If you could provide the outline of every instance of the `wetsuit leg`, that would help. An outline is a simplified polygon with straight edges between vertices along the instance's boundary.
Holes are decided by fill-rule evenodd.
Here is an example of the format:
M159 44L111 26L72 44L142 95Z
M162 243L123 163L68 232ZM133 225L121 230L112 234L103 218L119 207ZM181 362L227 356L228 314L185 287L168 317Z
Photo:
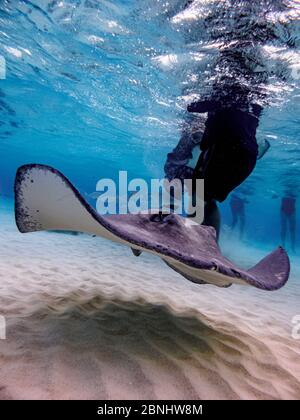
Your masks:
M217 240L219 239L220 228L221 222L221 218L219 210L217 204L215 200L212 200L205 203L204 212L204 218L203 225L207 226L211 226L215 228L216 232Z

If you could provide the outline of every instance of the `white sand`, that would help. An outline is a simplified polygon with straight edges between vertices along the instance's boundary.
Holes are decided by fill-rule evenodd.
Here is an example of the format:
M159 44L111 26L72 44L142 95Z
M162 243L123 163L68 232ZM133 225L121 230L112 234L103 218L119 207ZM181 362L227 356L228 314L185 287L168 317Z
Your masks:
M300 312L300 261L295 259L292 276L287 286L276 292L265 292L248 287L236 286L226 289L192 284L173 272L157 258L144 254L136 259L128 249L97 238L50 233L19 234L14 225L13 215L1 206L0 253L0 315L5 315L7 320L7 340L0 340L0 398L27 399L35 398L64 399L82 398L86 399L209 398L233 399L240 398L300 398L300 341L292 338L292 318ZM236 244L235 249L231 246L229 254L247 266L257 262L264 252Z

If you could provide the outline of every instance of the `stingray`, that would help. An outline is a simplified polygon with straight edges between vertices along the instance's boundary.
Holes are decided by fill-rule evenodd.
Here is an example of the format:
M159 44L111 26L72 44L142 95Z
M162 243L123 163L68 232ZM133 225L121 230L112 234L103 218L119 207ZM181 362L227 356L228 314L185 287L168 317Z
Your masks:
M211 284L221 287L227 287L233 284L247 285L266 290L275 290L281 288L288 280L290 268L288 256L283 248L279 247L248 270L239 268L232 262L223 256L217 242L214 228L200 225L187 218L174 214L165 215L161 218L149 213L111 215L101 216L89 205L79 192L65 176L57 170L48 166L36 164L29 164L19 168L16 175L15 184L15 214L17 227L21 233L49 230L76 231L99 236L118 243L126 245L131 248L136 256L145 251L160 257L168 266L192 282L200 284Z

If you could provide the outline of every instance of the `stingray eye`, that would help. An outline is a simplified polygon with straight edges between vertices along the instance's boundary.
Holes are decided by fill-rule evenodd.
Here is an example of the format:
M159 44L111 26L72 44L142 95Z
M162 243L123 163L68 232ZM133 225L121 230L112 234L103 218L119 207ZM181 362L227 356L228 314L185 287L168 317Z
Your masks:
M156 214L154 214L150 216L150 221L153 222L161 222L162 220L162 214L160 213Z
M162 223L171 222L169 221L173 220L173 215L172 213L168 214L158 213L150 216L150 221L154 222L158 222Z
M238 278L241 278L242 277L240 272L236 270L232 269L232 273L234 273L234 276Z
M217 264L213 262L212 264L214 265L209 269L212 271L218 271L218 265Z

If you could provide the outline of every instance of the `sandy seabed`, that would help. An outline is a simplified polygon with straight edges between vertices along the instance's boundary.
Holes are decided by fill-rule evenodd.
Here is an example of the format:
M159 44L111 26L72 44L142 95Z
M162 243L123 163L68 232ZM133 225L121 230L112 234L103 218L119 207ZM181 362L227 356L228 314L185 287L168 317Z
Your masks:
M293 317L300 314L300 263L298 257L293 259L291 279L281 291L267 292L237 285L227 289L192 284L171 270L158 258L145 254L136 259L128 248L86 235L76 236L54 233L19 234L15 226L12 211L1 205L0 250L0 314L6 318L6 340L0 340L0 399L246 399L300 399L300 341L292 337ZM245 267L249 267L258 261L267 252L231 241L227 255Z

